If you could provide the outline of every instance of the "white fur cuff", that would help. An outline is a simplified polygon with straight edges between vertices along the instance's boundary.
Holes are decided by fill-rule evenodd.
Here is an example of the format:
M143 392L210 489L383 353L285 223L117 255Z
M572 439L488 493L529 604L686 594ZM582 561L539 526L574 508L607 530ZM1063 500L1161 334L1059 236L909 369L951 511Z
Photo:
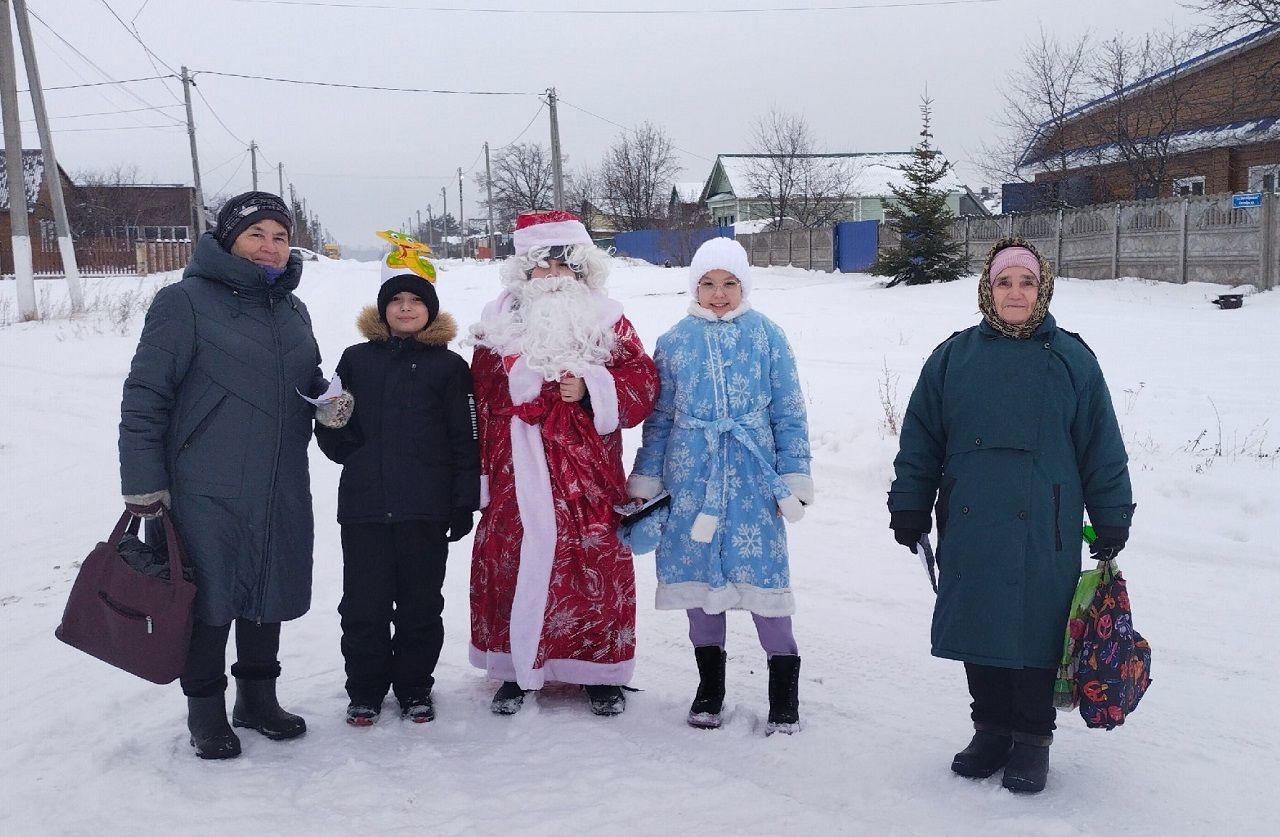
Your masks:
M793 473L781 475L782 479L787 487L798 500L805 505L813 505L815 496L812 478L807 474Z
M691 531L691 539L696 542L703 543L710 543L712 540L718 527L719 521L718 517L700 512L695 519Z
M804 507L800 501L794 494L779 501L778 507L787 521L791 523L795 523L802 519L804 515Z
M484 509L489 505L490 497L489 476L485 474L480 476L480 503L479 508Z
M663 489L663 484L660 478L638 474L632 474L627 481L626 487L628 496L632 498L638 498L651 499L661 493Z
M613 432L619 428L619 408L616 384L612 374L605 366L593 366L587 368L583 376L587 390L590 395L594 427L599 435L606 435Z

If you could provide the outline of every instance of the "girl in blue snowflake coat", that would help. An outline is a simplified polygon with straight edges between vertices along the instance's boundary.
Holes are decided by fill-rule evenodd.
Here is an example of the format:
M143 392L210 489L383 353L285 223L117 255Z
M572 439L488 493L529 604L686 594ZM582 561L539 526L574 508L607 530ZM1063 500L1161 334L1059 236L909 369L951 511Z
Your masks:
M700 246L689 269L692 300L687 316L659 339L654 356L662 382L656 409L646 423L627 491L634 498L653 498L665 489L671 493L670 509L657 550L657 608L686 610L701 681L688 720L692 726L718 728L725 690L725 611L750 610L769 663L769 732L798 730L798 684L800 659L790 623L795 604L790 586L785 522L797 522L813 499L806 411L794 357L782 329L750 306L751 270L746 252L734 239L714 238Z

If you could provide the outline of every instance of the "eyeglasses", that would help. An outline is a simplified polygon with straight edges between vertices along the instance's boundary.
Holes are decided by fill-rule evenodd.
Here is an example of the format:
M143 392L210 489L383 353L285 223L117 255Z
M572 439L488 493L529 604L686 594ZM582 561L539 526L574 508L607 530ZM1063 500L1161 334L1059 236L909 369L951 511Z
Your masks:
M578 244L571 245L553 245L546 247L538 247L530 250L529 257L538 266L545 268L550 267L550 261L554 260L567 265L576 272L580 272L590 245Z

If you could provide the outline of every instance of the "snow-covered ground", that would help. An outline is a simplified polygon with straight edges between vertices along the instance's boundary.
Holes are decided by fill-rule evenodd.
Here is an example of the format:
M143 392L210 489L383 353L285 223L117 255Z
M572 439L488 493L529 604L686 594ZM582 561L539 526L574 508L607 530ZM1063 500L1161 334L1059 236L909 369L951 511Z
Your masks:
M1280 822L1280 724L1276 723L1280 507L1279 293L1254 294L1242 309L1222 312L1207 302L1221 289L1203 285L1059 280L1052 309L1064 327L1081 332L1102 360L1129 446L1138 511L1130 546L1122 556L1139 628L1154 645L1154 685L1129 723L1115 732L1087 730L1077 714L1062 714L1046 792L1029 798L950 774L950 758L971 735L962 666L928 656L932 593L918 560L892 541L884 502L896 440L883 428L882 386L901 409L929 350L953 332L977 321L974 282L885 290L872 278L772 269L757 272L753 303L785 327L797 351L809 405L819 502L791 533L804 731L794 737L762 735L767 704L764 662L745 614L730 617L728 723L716 733L693 730L683 720L697 680L682 614L652 610L652 557L637 558L641 602L636 687L621 718L592 717L577 690L552 686L512 719L490 715L492 684L466 663L469 538L455 547L446 588L446 645L437 674L438 720L420 727L389 714L367 731L346 726L338 620L342 560L335 515L338 469L315 451L312 475L317 524L314 607L283 632L281 696L310 723L305 738L280 744L246 732L241 759L204 763L190 753L180 689L152 686L72 650L52 637L78 563L119 514L115 435L121 386L141 325L140 314L117 328L127 305L108 303L142 286L148 297L157 280L89 279L88 295L103 310L83 317L0 327L0 522L7 544L0 559L0 834L445 834L610 832L726 834L1267 834ZM343 347L358 340L353 318L379 285L375 263L308 262L302 286L330 373ZM610 283L649 346L687 306L684 270L619 263ZM445 309L471 323L498 286L494 267L445 261L438 285ZM12 312L13 282L0 283L0 312ZM61 298L61 283L50 282L46 302Z

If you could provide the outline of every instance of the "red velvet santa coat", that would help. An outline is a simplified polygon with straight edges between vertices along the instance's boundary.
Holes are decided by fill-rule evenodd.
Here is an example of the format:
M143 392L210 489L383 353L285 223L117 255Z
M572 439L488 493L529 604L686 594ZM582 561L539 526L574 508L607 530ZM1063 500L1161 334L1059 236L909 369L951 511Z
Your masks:
M484 346L477 346L472 363L481 447L483 513L475 535L471 583L471 662L497 680L515 681L524 689L540 689L546 680L584 684L627 684L634 668L636 598L634 572L629 551L616 537L618 517L612 506L626 501L620 428L638 426L652 411L659 385L655 365L618 303L600 294L594 296L597 314L612 324L618 342L608 365L589 368L584 376L592 411L560 399L558 383L545 381L519 357L502 357ZM482 322L512 303L506 293L486 309Z

